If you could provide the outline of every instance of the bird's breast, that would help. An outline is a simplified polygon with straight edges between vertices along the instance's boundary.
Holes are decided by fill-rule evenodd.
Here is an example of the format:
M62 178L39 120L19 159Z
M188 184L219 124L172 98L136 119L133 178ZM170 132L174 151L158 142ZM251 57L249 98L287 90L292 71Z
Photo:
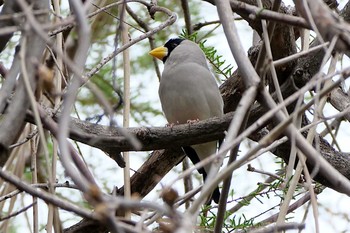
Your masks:
M203 120L211 117L218 116L222 113L222 99L214 79L209 70L201 66L192 63L192 64L174 66L164 70L160 84L159 93L163 111L169 123L185 123L189 120Z

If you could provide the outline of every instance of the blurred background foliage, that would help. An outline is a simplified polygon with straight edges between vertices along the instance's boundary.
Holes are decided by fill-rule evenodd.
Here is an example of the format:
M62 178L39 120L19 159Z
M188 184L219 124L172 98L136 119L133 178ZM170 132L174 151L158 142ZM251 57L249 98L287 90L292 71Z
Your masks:
M149 39L145 39L130 47L131 83L131 113L132 125L163 126L165 121L162 115L158 98L158 79L152 58L148 53L151 49ZM220 24L213 22L190 34L186 30L184 19L183 10L179 1L158 0L158 5L166 7L177 14L178 18L174 24L159 32L154 36L155 46L162 46L170 37L180 37L189 39L198 43L206 55L219 84L232 75L234 64L226 61L218 51L216 45L222 44L217 37ZM94 68L105 58L115 50L116 33L120 24L118 7L115 6L91 18L91 44L85 72L89 71ZM280 189L280 181L273 182L264 193L253 193L253 200L245 201L246 189L250 190L256 184L250 179L255 175L246 171L240 171L244 174L241 183L235 176L229 200L230 204L241 203L245 206L249 206L260 213L271 211L268 201L272 198L278 197L273 209L278 207L278 201L283 199L284 189ZM77 143L76 147L80 150L86 162L104 191L111 193L114 186L122 185L121 170L109 157L97 150ZM105 65L89 79L102 93L111 106L117 106L123 93L123 67L122 52L116 58ZM97 122L99 117L104 113L104 109L94 95L86 85L79 89L74 116L78 116L82 119L88 119L92 122ZM252 225L257 217L245 209L234 214L227 214L225 226L227 231L234 229L243 229ZM207 9L212 6L200 0L190 0L189 4L192 26L206 23L208 14ZM160 13L156 13L154 21L150 16L146 7L137 3L129 3L128 5L131 9L146 25L153 28L166 20L166 16ZM260 166L273 171L283 168L286 164L281 164L281 159L271 156L257 159ZM216 217L215 208L202 209L200 226L212 228ZM87 205L80 195L79 191L70 189L63 192L59 188L57 194L64 198L83 206ZM146 31L127 13L125 20L129 26L129 38L136 38ZM18 37L13 37L7 48L1 55L1 60L11 63L14 49L18 42ZM132 169L136 170L149 154L145 152L138 152L136 156L131 157ZM115 2L114 0L102 0L98 1L91 1L92 6L89 13ZM46 161L42 158L38 162L41 175L40 179L44 182L47 174L45 174ZM115 110L115 118L118 125L122 126L122 105ZM59 180L69 180L58 163ZM32 173L28 163L24 177L30 182ZM201 176L194 172L194 182L201 183ZM176 166L170 175L179 174L181 167ZM74 30L68 35L71 40L77 39ZM48 142L50 152L54 151L51 138ZM63 15L68 16L69 12L66 5ZM120 35L117 42L117 47L121 47ZM107 118L103 118L102 124L108 124ZM161 71L163 62L157 61ZM74 50L74 48L69 48L69 41L67 41L67 48ZM62 218L63 222L72 218ZM249 142L244 142L248 148ZM162 121L156 121L162 117Z

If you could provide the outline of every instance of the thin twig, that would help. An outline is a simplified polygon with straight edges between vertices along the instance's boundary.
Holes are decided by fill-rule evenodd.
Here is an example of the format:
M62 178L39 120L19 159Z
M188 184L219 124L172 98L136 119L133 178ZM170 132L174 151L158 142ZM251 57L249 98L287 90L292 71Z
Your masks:
M129 50L127 49L123 51L123 65L124 87L124 93L123 100L124 98L123 113L123 127L129 127L130 121L130 108L131 104L130 89L130 85L131 67ZM130 172L130 161L129 152L124 152L123 157L125 161L124 176L124 194L125 198L131 198ZM122 22L120 22L121 35L122 45L126 44L129 40L129 35L128 26ZM125 18L126 10L126 3L119 8L121 11L120 16L121 20ZM131 217L131 213L127 212L124 216L128 219L132 218Z
M30 185L25 183L19 178L1 168L0 171L0 177L6 181L17 187L20 190L22 190L45 201L53 204L65 210L75 213L80 216L90 219L94 219L97 220L97 218L96 214L80 206L76 206L76 205L63 200L55 195L49 194L49 193L38 190Z

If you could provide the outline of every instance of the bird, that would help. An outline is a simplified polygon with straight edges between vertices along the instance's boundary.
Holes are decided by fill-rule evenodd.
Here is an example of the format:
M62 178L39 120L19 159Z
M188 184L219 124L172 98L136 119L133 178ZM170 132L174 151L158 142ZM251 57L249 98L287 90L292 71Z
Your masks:
M223 100L214 77L208 66L207 60L205 55L201 49L196 43L186 39L178 38L172 38L166 42L163 46L156 48L149 52L150 55L164 62L164 68L161 77L158 92L163 112L169 124L184 124L189 122L208 119L214 117L221 117L223 114ZM216 153L218 142L214 141L200 144L182 147L183 150L193 163L195 164L211 155ZM219 203L220 193L218 186L208 199L207 204L214 200L215 203ZM209 172L211 164L210 163L197 170L203 176L204 182Z

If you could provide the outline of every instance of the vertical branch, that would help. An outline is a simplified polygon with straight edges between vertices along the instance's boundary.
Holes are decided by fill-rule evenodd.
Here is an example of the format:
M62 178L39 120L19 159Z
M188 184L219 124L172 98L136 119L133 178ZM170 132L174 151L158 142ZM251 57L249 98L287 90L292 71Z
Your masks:
M181 6L183 11L186 29L188 35L191 35L193 31L192 27L191 16L189 7L188 0L181 0ZM185 176L183 179L184 183L184 187L185 193L193 189L192 177L190 176ZM182 163L183 167L183 171L187 170L189 168L188 159L186 156ZM188 207L189 209L189 203L187 200L185 204L187 210Z
M0 155L0 164L4 164L7 159L9 155L8 150L9 145L13 143L16 139L23 128L24 124L23 124L26 111L30 105L28 99L28 95L25 86L23 82L23 77L20 77L20 81L17 88L12 100L8 107L8 113L4 117L0 123L0 146L1 150ZM37 61L37 59L41 57L45 47L45 44L39 35L35 34L34 29L32 29L25 33L27 37L28 42L31 46L21 49L28 49L25 52L25 58L26 64L25 64L30 85L31 89L34 90L37 83L35 77L37 71L35 66L33 62ZM48 1L33 1L34 9L48 10ZM28 5L23 1L17 0L20 4L23 11L27 17L35 17L29 12L30 8L28 6L25 10L22 5ZM45 13L44 15L38 16L37 19L40 23L44 23L48 20L48 16ZM16 119L16 123L14 123L13 119ZM19 63L17 69L19 69L20 65Z
M188 192L194 189L193 188L192 176L186 176L183 178L184 182L184 190L186 194ZM185 171L190 168L189 163L189 161L187 157L185 157L182 162L183 170L184 171ZM190 205L189 200L186 200L185 205L186 209L188 209Z
M130 16L134 19L137 24L145 30L145 32L148 32L152 30L152 28L145 22L127 5L126 6L126 10ZM160 80L161 74L157 59L158 58L152 57L152 59L155 69L158 79L159 80ZM150 44L151 50L155 49L156 47L154 41L154 39L151 35L148 39Z
M25 57L26 57L26 49L28 45L26 36L22 41L21 46L22 48L19 55L21 60L21 68L25 89L28 95L29 102L34 115L35 120L39 134L39 139L44 150L44 156L46 160L46 168L48 176L52 177L51 170L49 167L49 154L47 146L45 134L37 107L36 100L32 88L30 84L30 77L28 76ZM32 155L33 176L32 181L34 184L37 183L37 162L36 160L38 148L34 140L31 145L32 145L32 151L31 156ZM34 233L39 232L38 219L38 215L37 198L33 197L33 203L35 203L33 206L33 228ZM20 3L21 6L24 10L24 4Z
M268 24L270 25L269 30L267 26L266 20L261 20L263 33L263 42L264 40L263 46L261 46L259 57L260 58L264 61L265 61L266 58L268 60L268 64L270 68L271 75L274 86L275 92L277 95L278 101L282 103L283 102L283 98L275 67L272 62L273 60L272 52L270 43L272 36L273 30L275 26L275 23ZM262 8L263 6L261 0L258 0L258 6ZM283 110L286 115L288 115L288 110L287 112L286 106ZM278 2L279 1L274 1L274 3ZM269 31L271 31L271 34L269 34ZM261 64L266 63L264 62Z
M247 89L244 93L236 112L236 113L230 125L227 135L220 151L227 149L227 143L233 140L238 134L242 126L244 127L246 117L251 105L255 99L260 79L251 65L250 60L245 56L241 55L245 53L238 37L237 30L234 23L232 11L228 0L215 1L220 20L222 24L231 52L235 59L241 71L245 81L245 85ZM226 201L222 199L227 198L229 190L231 175L229 175L225 180L224 194L222 194L218 213L220 214L219 220L215 226L215 232L220 232L224 219L224 214L226 210ZM236 152L238 149L238 145L230 155L229 162L231 163L235 160ZM208 177L209 178L214 175L214 173L218 171L219 167L214 167L214 169L212 168ZM206 185L204 185L203 192L205 191ZM221 157L222 162L224 153ZM217 165L221 166L221 163ZM193 213L194 208L192 210Z
M125 49L123 52L123 61L124 83L124 93L123 100L124 98L123 119L123 127L129 127L130 113L130 64L129 49ZM125 161L124 176L124 196L129 199L131 198L130 175L130 163L129 152L123 152L123 156ZM129 39L128 30L128 26L125 22L125 17L120 20L122 44L128 43ZM130 219L130 212L126 212L126 218ZM124 3L122 9L125 12L126 3ZM125 13L122 14L125 15Z
M288 211L289 205L292 199L298 182L302 172L304 172L310 195L315 218L315 222L316 232L319 232L318 220L316 216L318 216L318 212L316 206L315 194L311 184L311 177L305 163L306 159L304 154L300 150L294 149L295 143L295 136L294 133L291 137L293 147L291 151L290 160L294 157L294 153L292 155L292 151L297 153L299 160L297 167L295 168L295 172L289 186L288 191L284 198L283 202L281 206L279 216L278 214L277 224L282 224L285 222L285 218ZM326 102L327 97L323 97L319 99L321 97L315 96L315 105L316 107L314 116L313 123L316 123L319 119L318 115L319 109L323 109ZM310 129L307 135L307 139L306 139L309 144L312 144L315 138L317 123L315 126ZM329 51L333 51L335 43L332 43L330 46ZM335 67L335 59L333 59L333 67L331 64L329 73L332 73L330 69ZM289 176L289 173L291 173L292 165L288 165L289 170L287 175ZM319 80L315 86L321 86L321 80ZM327 80L325 86L327 86L327 83L332 82L332 81ZM295 164L293 160L291 164Z
M20 9L17 4L16 1L5 1L4 5L2 6L2 10L0 14L1 16L14 14L20 11ZM0 53L3 51L7 43L11 38L13 35L13 33L8 33L6 34L1 36L0 39ZM6 27L15 25L15 24L14 20L10 18L11 19L0 20L0 28L4 28Z
M181 5L183 10L185 23L186 27L187 34L190 35L192 34L192 29L191 16L188 3L188 0L181 0Z
M56 49L57 53L56 60L57 58L54 76L55 88L55 93L61 93L62 83L63 66L63 62L62 57L58 54L63 54L63 48L62 50L63 40L63 36L61 32L56 35ZM49 191L53 194L55 193L55 189L53 185L56 183L56 171L57 167L58 147L57 139L53 139L53 151L51 167L52 172L49 178ZM53 224L55 231L58 232L60 224L59 223L58 208L53 205L49 204L48 219L48 225ZM59 0L53 0L53 5L56 16L61 16L60 4ZM60 95L56 95L54 98L54 109L56 109L60 106L61 99ZM59 17L55 17L55 22L59 23L61 21ZM50 229L46 229L48 232L52 230L48 227ZM54 53L50 55L54 58Z
M31 165L32 179L32 183L34 184L38 183L37 174L37 149L36 142L35 138L31 140L30 139L31 159ZM39 225L38 221L39 215L38 204L37 202L38 198L34 196L32 196L33 204L33 231L34 233L38 233L39 231ZM30 127L31 130L35 127L31 126Z
M69 2L75 14L78 25L78 32L79 38L77 52L74 58L74 62L79 73L75 73L69 86L65 98L63 106L62 114L59 120L60 129L58 133L58 143L60 148L61 154L61 158L62 164L66 170L67 173L79 187L85 193L89 188L88 186L89 182L94 183L94 181L82 176L78 172L72 165L71 157L67 140L68 136L70 118L70 114L71 110L76 98L77 92L80 86L81 82L80 80L90 44L90 31L85 15L84 8L81 2L79 1L70 0Z

